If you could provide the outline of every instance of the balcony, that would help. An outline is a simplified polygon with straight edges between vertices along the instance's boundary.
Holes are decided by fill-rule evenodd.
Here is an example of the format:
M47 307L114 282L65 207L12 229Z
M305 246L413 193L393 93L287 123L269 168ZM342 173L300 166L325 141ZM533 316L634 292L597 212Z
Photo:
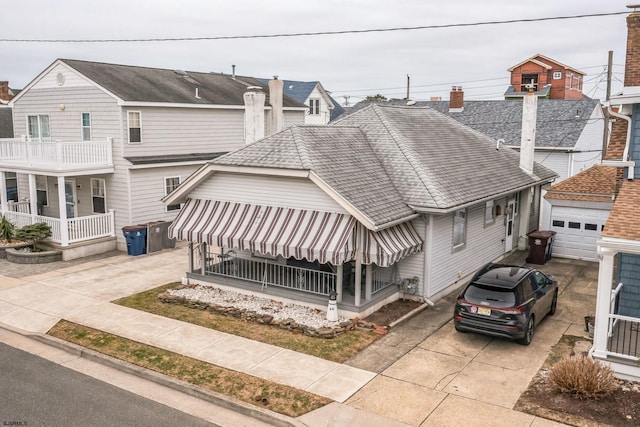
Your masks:
M5 167L21 169L25 172L38 172L63 173L89 171L93 173L112 173L114 169L112 154L112 141L110 137L106 141L69 142L21 139L0 139L0 168Z

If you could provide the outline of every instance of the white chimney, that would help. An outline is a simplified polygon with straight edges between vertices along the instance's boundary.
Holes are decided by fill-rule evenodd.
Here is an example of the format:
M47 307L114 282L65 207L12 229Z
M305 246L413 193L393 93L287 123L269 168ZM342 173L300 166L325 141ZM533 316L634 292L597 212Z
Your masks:
M245 110L244 122L245 126L245 140L246 144L250 144L260 139L264 138L265 120L264 114L265 96L260 87L251 85L243 95Z
M274 78L268 82L270 104L271 106L271 111L269 115L269 134L274 134L284 129L283 97L283 81L278 79L278 76L274 76Z
M533 172L535 139L537 114L537 97L532 90L530 90L523 98L522 121L520 152L520 168L528 174L532 176Z

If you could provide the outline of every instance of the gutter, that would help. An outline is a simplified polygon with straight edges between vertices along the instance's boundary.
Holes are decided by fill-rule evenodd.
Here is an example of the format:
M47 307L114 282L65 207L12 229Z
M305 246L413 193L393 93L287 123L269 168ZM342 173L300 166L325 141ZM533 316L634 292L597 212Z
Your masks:
M623 153L622 161L628 169L627 170L627 179L632 180L634 179L634 173L633 169L635 166L635 162L628 162L630 145L631 133L631 125L632 127L631 117L612 111L610 104L607 107L608 114L611 116L622 119L627 121L627 129L625 147ZM619 162L617 166L620 166Z

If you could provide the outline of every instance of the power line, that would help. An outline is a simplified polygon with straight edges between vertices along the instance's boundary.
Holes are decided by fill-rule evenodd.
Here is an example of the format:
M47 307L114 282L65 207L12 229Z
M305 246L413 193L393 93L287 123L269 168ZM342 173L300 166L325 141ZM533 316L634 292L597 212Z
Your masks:
M330 31L310 32L251 35L198 37L150 38L120 39L16 39L6 38L0 39L0 42L52 43L116 43L139 42L162 42L185 41L203 41L226 40L272 38L298 37L332 35L355 34L383 32L391 32L453 28L520 23L575 19L621 15L630 13L627 11L622 12L613 12L589 14L535 18L515 19L500 21L489 21L470 23L462 23L408 27L398 27L374 29Z

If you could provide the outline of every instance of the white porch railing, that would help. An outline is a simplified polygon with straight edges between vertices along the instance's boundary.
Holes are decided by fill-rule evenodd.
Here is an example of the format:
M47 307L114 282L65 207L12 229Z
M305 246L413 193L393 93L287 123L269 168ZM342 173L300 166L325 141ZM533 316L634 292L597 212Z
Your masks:
M18 139L0 139L0 164L8 164L26 167L43 167L58 170L63 170L73 168L89 168L97 166L113 166L112 151L112 141L109 137L106 141L76 142L69 142L33 141Z
M113 210L107 213L67 219L66 222L56 218L38 215L34 215L11 211L6 211L4 214L10 222L14 224L17 228L36 223L43 222L51 227L52 236L48 239L63 246L73 243L90 240L103 237L115 236L115 218ZM65 243L62 232L63 222L66 224L68 240Z
M23 213L30 214L30 202L26 201L23 201L19 202L9 202L9 210L11 211Z

